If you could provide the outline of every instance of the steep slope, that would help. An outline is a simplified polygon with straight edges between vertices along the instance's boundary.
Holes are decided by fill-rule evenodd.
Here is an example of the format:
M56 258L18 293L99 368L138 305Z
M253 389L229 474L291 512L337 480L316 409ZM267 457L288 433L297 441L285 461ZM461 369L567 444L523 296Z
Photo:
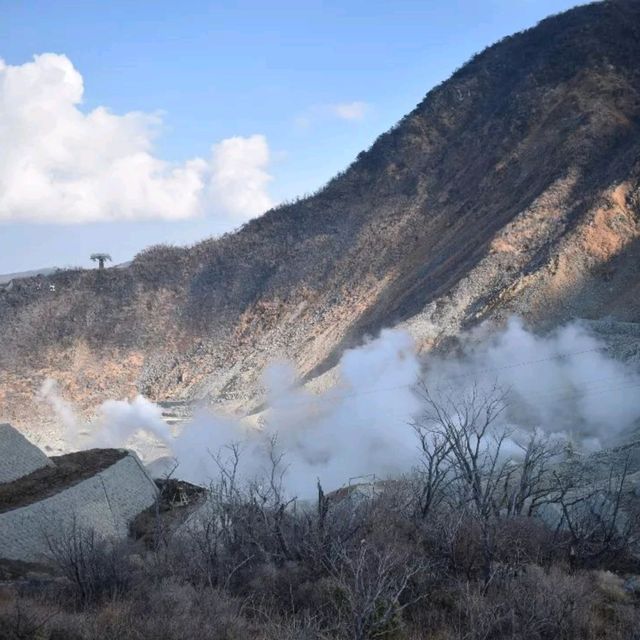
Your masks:
M128 268L99 271L70 271L12 282L0 289L0 416L24 428L48 417L32 397L45 377L52 376L60 382L63 393L88 411L103 399L141 392L157 400L207 398L246 409L255 395L261 370L272 358L291 358L307 380L331 367L343 350L385 326L404 323L424 350L443 344L461 329L483 320L520 312L533 326L544 328L576 316L639 322L640 174L640 1L611 0L574 9L486 49L428 95L415 109L316 195L270 211L236 233L187 248L156 247L139 254Z

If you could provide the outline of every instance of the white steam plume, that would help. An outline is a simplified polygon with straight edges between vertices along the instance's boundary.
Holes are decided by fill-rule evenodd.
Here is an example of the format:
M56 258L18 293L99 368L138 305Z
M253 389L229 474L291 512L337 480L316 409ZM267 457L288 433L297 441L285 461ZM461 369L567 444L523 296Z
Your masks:
M485 334L487 328L481 328L468 336L463 345L463 355L459 358L430 359L426 379L431 387L443 387L460 393L476 381L486 385L495 383L507 393L505 419L514 426L527 429L539 428L548 433L562 433L577 439L583 447L593 449L612 442L632 426L640 416L639 373L610 356L606 347L577 321L541 337L526 330L520 318L511 318L504 331L490 335Z
M271 365L265 373L265 385L268 390L268 408L260 428L209 412L200 412L174 439L163 421L160 408L140 396L133 401L109 401L100 407L100 429L94 443L103 446L121 446L142 430L166 443L179 464L177 475L183 479L205 483L218 473L214 456L226 445L237 442L242 447L241 470L245 477L258 476L267 463L267 445L275 437L279 450L285 453L288 470L288 486L300 495L312 488L317 477L327 486L341 486L349 477L375 473L381 478L411 468L416 459L415 441L408 421L420 408L412 387L419 374L419 362L411 339L405 332L383 331L380 338L358 349L346 352L340 363L340 386L316 396L295 383L295 371L286 363Z
M413 386L420 377L435 394L440 390L454 398L465 395L474 384L486 389L496 384L506 392L507 409L502 413L500 426L513 433L504 450L517 456L518 442L537 429L560 438L572 437L582 448L593 449L612 442L640 418L639 374L609 356L605 347L579 324L572 324L541 337L526 330L519 319L512 319L503 331L490 335L483 328L464 338L460 357L428 357L423 372L410 335L396 330L384 330L378 339L344 354L338 367L339 384L317 395L298 385L293 367L286 363L272 364L264 374L268 408L259 429L243 421L202 411L174 437L164 422L160 407L140 396L132 401L108 401L99 408L99 430L93 443L103 446L123 446L135 436L142 456L145 444L160 440L180 463L175 476L203 484L218 475L214 455L231 442L242 444L241 471L246 478L256 476L267 467L266 445L274 436L288 466L287 489L298 496L309 495L318 477L326 488L338 488L352 477L373 474L380 479L410 470L417 460L417 440L409 424L422 408Z
M39 400L48 404L51 408L58 421L63 427L63 434L62 438L65 444L73 446L79 441L81 431L82 423L76 415L71 404L62 397L60 393L58 384L54 379L46 378L40 388L37 396Z

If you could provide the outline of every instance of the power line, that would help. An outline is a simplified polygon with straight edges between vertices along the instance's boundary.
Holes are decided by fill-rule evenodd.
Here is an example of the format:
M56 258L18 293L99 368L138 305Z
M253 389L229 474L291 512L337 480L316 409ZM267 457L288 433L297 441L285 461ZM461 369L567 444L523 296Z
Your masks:
M481 374L511 369L570 357L583 354L609 350L612 347L602 346L570 352L566 352L543 358L510 363L502 366L479 369L473 373L465 374L450 374L440 377L446 379L469 378L476 377ZM338 395L332 396L332 399L337 399L346 398L358 395L363 395L414 387L416 383L405 384L387 387L379 387ZM232 397L243 397L241 391L220 393L221 397L223 394L226 400Z
M483 374L500 371L562 359L570 357L609 349L609 347L597 347L573 352L567 352L544 358L519 362L501 366L476 370L474 373L462 374L452 374L440 377L439 380L448 380L470 378L475 378ZM299 400L287 402L287 406L295 406L313 404L324 401L333 402L354 397L404 389L411 389L416 386L416 382L399 385L384 387L379 387L340 394L328 394L328 397L315 393L313 398L307 398Z
M410 421L417 416L414 414L400 413L378 410L375 412L379 415L383 415L388 419L394 419L408 427L412 425ZM555 401L569 399L574 399L578 397L589 395L595 395L608 392L620 388L620 386L581 392L574 394L569 394L555 398ZM375 420L371 418L363 419L359 420L349 420L348 427L369 425ZM640 387L640 381L633 383L626 383L622 386ZM553 435L551 432L549 435Z
M640 380L635 376L631 379L630 379L617 385L600 388L579 390L573 393L567 394L545 393L531 394L536 398L550 398L554 401L577 398L584 396L593 395L610 391L614 391L625 387L632 386L630 387L640 386ZM612 377L602 379L603 382L608 379L617 379L613 375ZM596 381L592 384L596 383L599 384L601 381ZM626 377L631 378L631 376L627 376Z
M605 393L628 387L640 387L640 380L629 380L620 384L602 388L588 389L573 393L556 395L552 394L537 394L538 398L551 397L553 401L558 401L576 399L581 397ZM412 416L407 413L399 413L376 409L376 413L379 415L381 414L389 417L406 420ZM372 422L370 417L365 420L357 421L350 421L349 425L359 425ZM603 378L603 380L612 379L616 379L615 377Z

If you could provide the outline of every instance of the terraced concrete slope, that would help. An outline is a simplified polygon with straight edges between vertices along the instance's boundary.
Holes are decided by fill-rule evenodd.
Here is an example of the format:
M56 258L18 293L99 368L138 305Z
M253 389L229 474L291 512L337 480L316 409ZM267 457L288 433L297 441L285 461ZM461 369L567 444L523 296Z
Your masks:
M31 398L45 376L58 378L64 394L88 410L104 399L142 392L156 400L182 401L200 397L247 407L247 398L255 399L260 371L271 358L291 358L308 380L332 366L343 350L383 327L403 323L424 350L443 344L462 328L517 312L540 330L574 317L632 322L640 321L640 64L640 3L636 0L612 0L573 9L486 49L434 90L412 111L316 195L272 210L235 233L187 248L156 247L142 253L125 269L68 272L11 282L0 293L0 415L23 428L49 418Z
M14 481L0 484L0 558L30 562L45 561L50 552L50 545L58 546L71 537L79 535L82 531L93 530L100 536L123 539L127 537L130 523L142 512L154 504L159 490L135 454L126 450L94 449L51 458L51 466L39 469Z
M30 442L18 431L8 424L0 424L0 484L12 482L35 471L47 467L52 464L45 454Z

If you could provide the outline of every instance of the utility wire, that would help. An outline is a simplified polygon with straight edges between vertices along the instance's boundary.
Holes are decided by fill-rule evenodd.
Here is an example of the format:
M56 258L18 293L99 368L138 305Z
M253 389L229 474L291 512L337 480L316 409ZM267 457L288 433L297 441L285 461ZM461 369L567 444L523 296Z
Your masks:
M563 359L575 356L609 349L611 347L598 347L572 352L567 352L544 358L519 362L501 366L476 370L474 373L464 374L456 374L441 376L436 382L436 386L440 380L450 380L470 378L475 378L480 375L494 372L501 371ZM314 397L312 397L286 402L287 406L295 406L312 404L316 404L322 402L334 402L355 397L405 389L411 389L415 387L416 382L399 385L384 387L379 387L345 393L329 393L326 397L319 394L310 394Z
M518 362L495 367L480 369L470 374L449 374L440 378L444 379L472 378L482 374L506 370L555 360L559 360L583 354L609 350L612 347L604 346L597 347L571 352L566 352L543 358ZM415 383L406 384L387 387L378 387L350 393L332 396L332 399L338 399L350 397L357 395L363 395L414 387ZM233 397L242 397L242 393L238 391L236 392L219 393L230 400Z
M586 396L601 394L627 387L636 388L640 387L640 381L635 380L620 384L602 388L598 388L590 390L580 391L573 393L559 395L551 399L558 401L576 399ZM377 409L375 414L406 421L414 416L406 413L399 413ZM349 426L360 426L372 422L371 418L349 422ZM538 397L552 396L555 394L539 394Z

